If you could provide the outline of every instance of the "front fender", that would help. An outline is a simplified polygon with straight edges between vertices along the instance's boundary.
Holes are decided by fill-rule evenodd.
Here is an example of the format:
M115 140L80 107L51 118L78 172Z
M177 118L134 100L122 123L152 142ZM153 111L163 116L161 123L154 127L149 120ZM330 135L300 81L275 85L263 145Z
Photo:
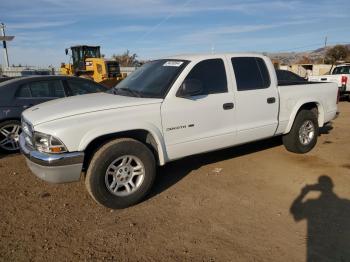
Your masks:
M79 145L78 151L84 151L89 144L94 140L99 137L111 134L115 134L128 131L139 130L144 130L150 133L153 137L157 145L157 148L160 165L164 165L167 161L168 157L167 157L165 145L162 133L158 127L150 123L128 123L130 124L125 124L120 128L116 129L108 128L108 126L98 126L95 128L88 131L82 138Z
M50 121L34 126L35 131L52 135L60 139L66 146L68 150L72 152L77 151L84 151L93 140L102 136L114 134L122 132L140 130L144 130L150 133L153 137L157 145L157 149L159 156L159 161L162 166L168 159L162 133L162 127L160 115L160 104L145 104L147 105L125 107L111 110L105 110L93 112L85 114L80 114Z

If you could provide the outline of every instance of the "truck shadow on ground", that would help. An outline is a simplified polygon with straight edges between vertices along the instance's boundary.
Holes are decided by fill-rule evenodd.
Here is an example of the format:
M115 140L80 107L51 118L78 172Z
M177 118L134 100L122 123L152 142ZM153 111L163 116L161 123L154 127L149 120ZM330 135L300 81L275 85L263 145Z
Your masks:
M268 149L282 145L282 141L281 137L275 137L270 139L269 139L247 144L217 151L198 155L192 156L169 163L163 167L159 167L157 173L155 184L150 194L147 199L151 198L161 193L178 182L182 179L192 171L197 169L205 165L241 156Z
M333 191L333 182L329 176L320 176L317 184L304 186L299 195L293 202L290 209L291 214L296 222L300 221L304 219L307 221L307 249L306 262L321 261L350 261L350 200L339 198ZM316 191L320 193L319 197L315 199L304 200L311 191Z
M192 171L197 169L205 165L241 156L268 149L282 145L282 137L274 137L269 139L259 141L225 149L208 153L192 156L179 160L169 163L163 167L159 167L157 173L158 174L153 189L147 199L151 198L159 194L164 191L178 182L182 179ZM333 128L331 123L320 128L319 135L328 134Z
M330 124L326 125L323 125L325 126L319 128L319 136L323 135L324 134L329 134L330 132L333 128L334 127Z

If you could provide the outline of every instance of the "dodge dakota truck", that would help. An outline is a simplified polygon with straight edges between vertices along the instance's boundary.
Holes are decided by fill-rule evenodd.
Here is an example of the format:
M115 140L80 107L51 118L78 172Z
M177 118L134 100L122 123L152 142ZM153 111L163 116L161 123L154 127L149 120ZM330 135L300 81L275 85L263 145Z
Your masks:
M337 84L340 90L340 95L344 96L344 95L348 94L349 96L350 92L350 64L341 64L343 65L338 65L332 70L331 74L328 75L312 76L309 77L309 81L316 82L333 82Z
M190 55L180 55L148 62L134 72L108 93L89 94L50 101L33 107L22 113L22 132L20 136L20 147L32 172L38 177L48 182L59 183L78 181L84 179L87 190L96 202L110 208L124 208L137 203L142 200L151 189L156 173L156 166L187 156L229 147L275 136L282 136L286 150L297 153L307 153L315 146L319 132L319 128L336 117L338 86L334 83L312 83L304 82L279 85L273 65L269 58L255 54L225 54Z

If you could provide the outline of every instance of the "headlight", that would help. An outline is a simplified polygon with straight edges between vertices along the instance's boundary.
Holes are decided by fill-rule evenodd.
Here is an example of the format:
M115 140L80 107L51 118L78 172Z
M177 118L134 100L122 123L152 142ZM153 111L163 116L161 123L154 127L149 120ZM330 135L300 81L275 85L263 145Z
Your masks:
M34 146L38 151L48 153L63 153L68 151L64 144L57 138L54 137L50 135L44 134L39 132L35 132L34 135Z
M87 66L92 66L93 62L92 64L92 61L86 61L85 64Z

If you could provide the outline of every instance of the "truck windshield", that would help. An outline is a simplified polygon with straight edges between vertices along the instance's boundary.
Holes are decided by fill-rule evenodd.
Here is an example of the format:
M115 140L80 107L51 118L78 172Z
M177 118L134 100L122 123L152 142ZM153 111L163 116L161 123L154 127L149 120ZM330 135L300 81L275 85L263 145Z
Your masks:
M333 70L332 74L334 75L339 74L350 74L350 66L339 66L341 67L337 67Z
M141 97L164 98L172 84L188 63L188 61L182 60L163 59L161 60L157 60L146 63L131 74L114 88L114 93L120 95Z

